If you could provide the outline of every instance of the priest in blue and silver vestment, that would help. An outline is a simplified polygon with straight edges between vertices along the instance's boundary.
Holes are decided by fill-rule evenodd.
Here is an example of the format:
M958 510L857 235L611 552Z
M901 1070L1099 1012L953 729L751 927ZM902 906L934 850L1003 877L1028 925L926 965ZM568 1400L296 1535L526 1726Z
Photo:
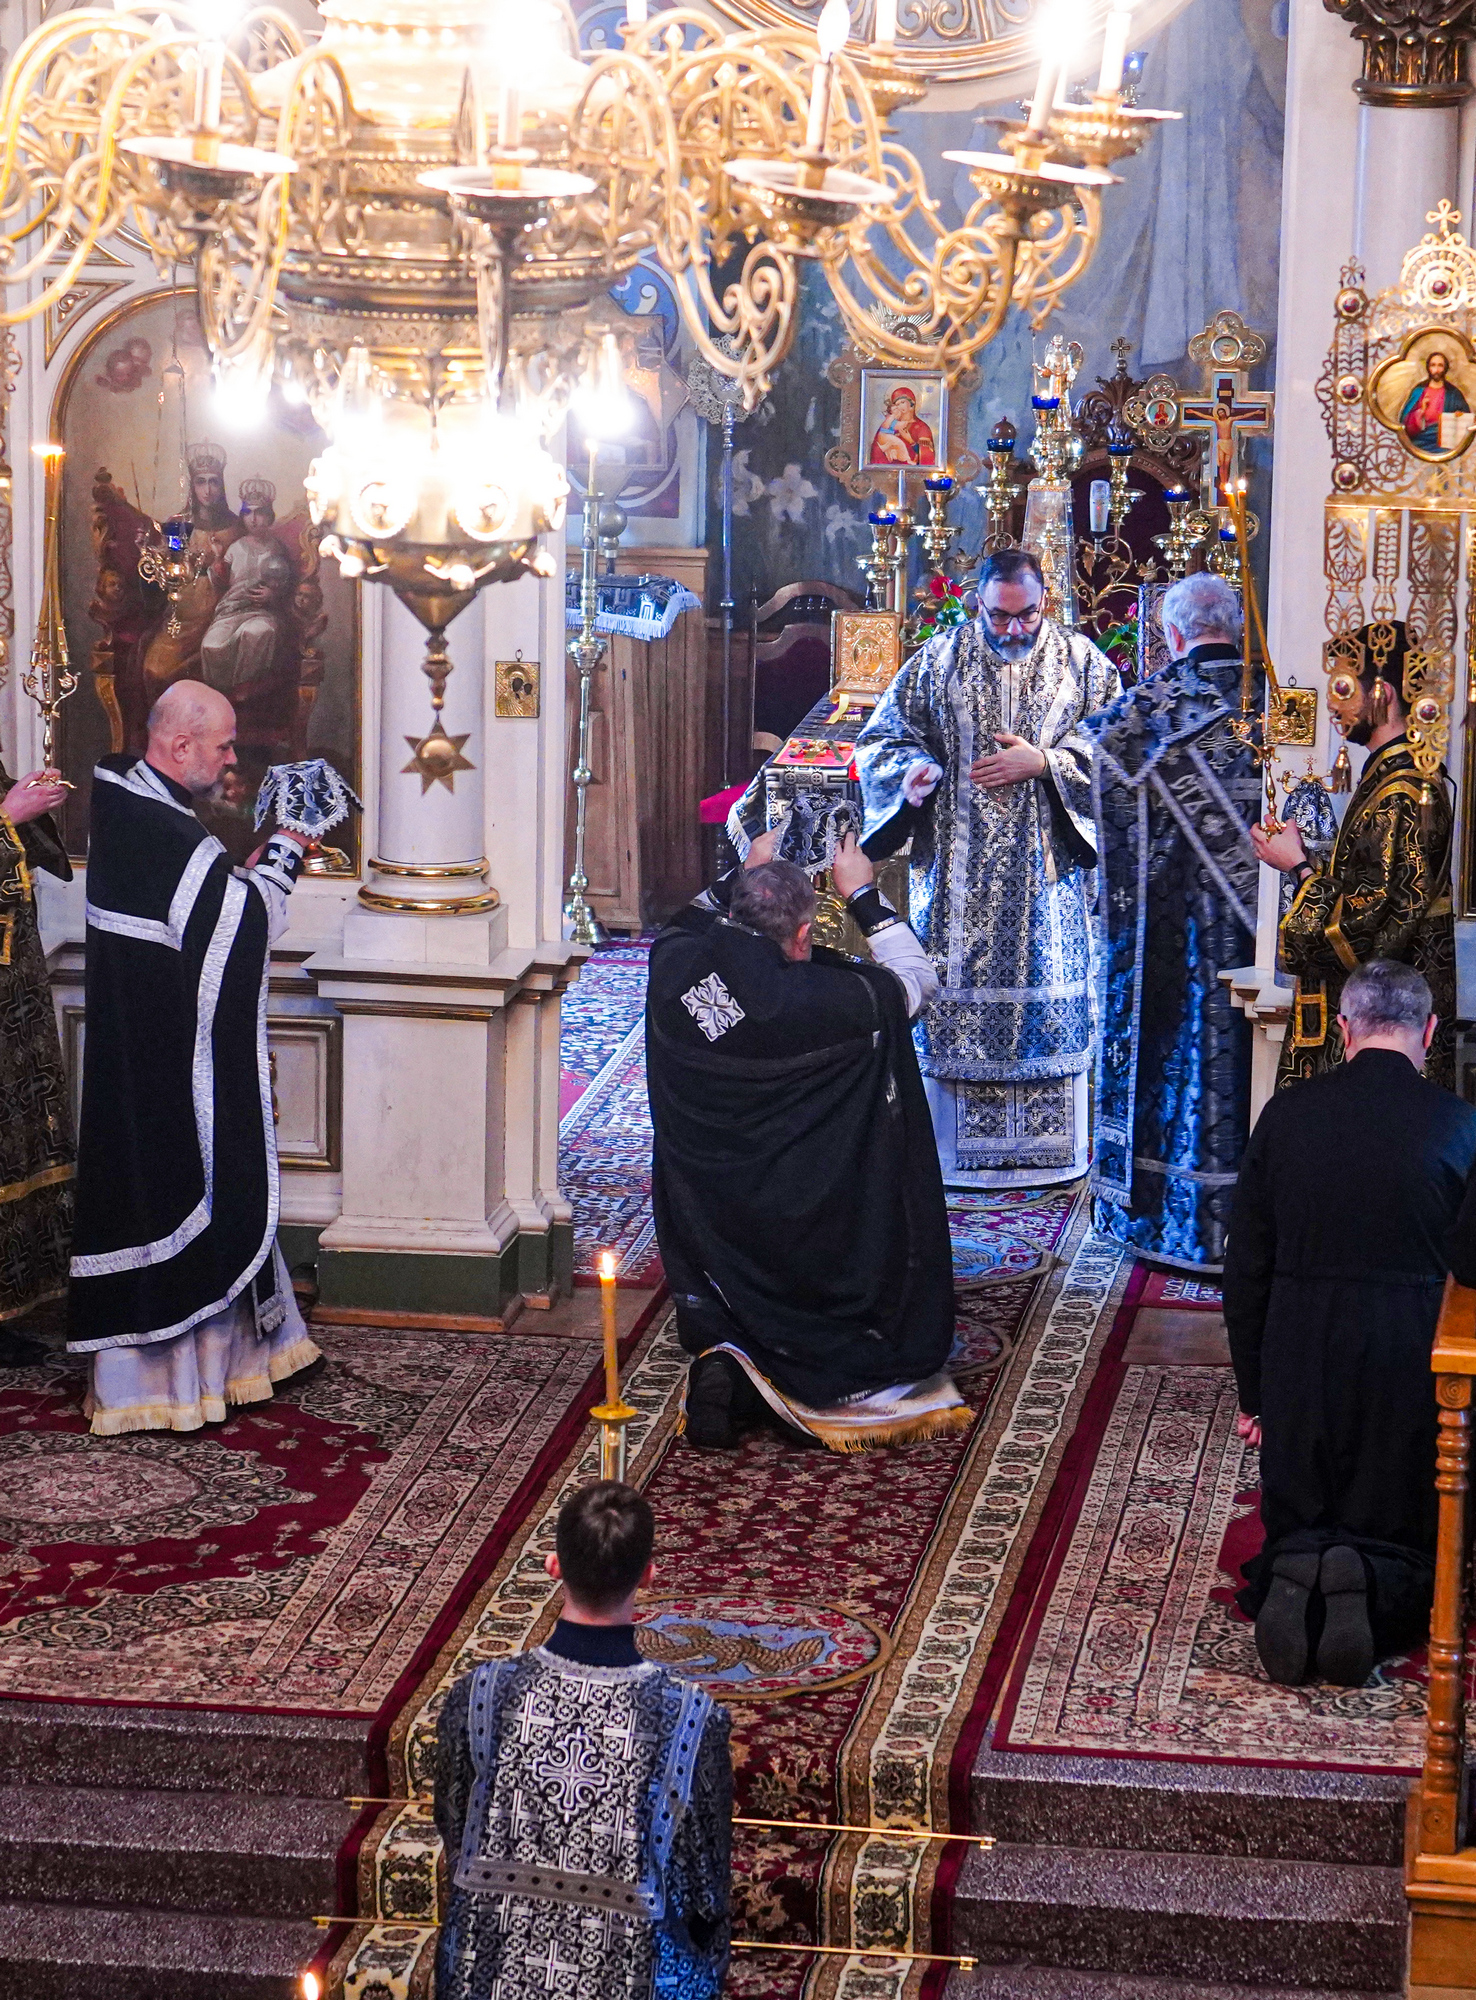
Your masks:
M1218 975L1254 958L1259 866L1247 831L1259 811L1260 782L1253 753L1233 731L1241 711L1240 602L1223 577L1197 573L1169 587L1159 611L1171 661L1087 724L1094 744L1093 795L1102 878L1103 1012L1093 1169L1096 1225L1156 1264L1212 1272L1222 1267L1232 1193L1250 1127L1251 1027Z
M1081 723L1121 692L1116 668L1086 637L1045 616L1042 570L1032 553L1010 548L988 558L981 571L979 616L932 638L906 662L856 741L856 763L866 804L866 850L878 859L912 838L909 921L936 968L942 990L914 1032L946 1184L967 1189L1043 1185L1081 1177L1088 1165L1088 1079L1095 1043L1091 909L1097 848L1090 804L1090 748Z

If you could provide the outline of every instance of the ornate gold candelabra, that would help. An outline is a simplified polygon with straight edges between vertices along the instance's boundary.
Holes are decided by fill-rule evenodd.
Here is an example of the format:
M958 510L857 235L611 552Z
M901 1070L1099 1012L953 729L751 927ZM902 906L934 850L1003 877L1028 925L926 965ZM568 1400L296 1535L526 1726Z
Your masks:
M1165 497L1171 525L1166 533L1152 538L1154 546L1160 550L1169 581L1177 581L1187 573L1190 564L1203 549L1207 536L1216 524L1215 517L1198 508L1188 488L1169 489Z
M80 677L71 669L63 615L59 568L60 554L59 515L64 448L58 443L49 442L32 447L44 466L44 525L42 602L28 670L20 677L24 693L39 706L43 724L43 768L55 770L55 730L61 704L76 690Z
M872 536L872 546L867 556L857 559L868 585L867 598L878 609L888 609L886 602L890 590L894 559L893 542L899 519L889 508L883 508L869 513L868 520Z
M994 427L987 442L989 477L986 485L979 490L985 502L989 530L979 553L980 561L986 554L1011 545L1010 520L1017 494L1019 467L1014 455L1017 432L1008 418L1001 418Z
M919 534L929 571L934 575L946 574L946 559L954 536L948 517L948 510L956 491L955 480L947 472L925 478L924 487L928 497L928 514Z
M578 672L579 694L576 762L572 774L576 803L574 864L568 883L569 894L562 914L569 939L591 949L607 941L609 935L585 899L589 884L585 864L587 821L587 794L593 775L589 760L592 678L605 652L605 641L596 628L598 535L596 513L598 442L591 434L588 452L588 477L583 514L580 596L581 623L578 634L567 648Z

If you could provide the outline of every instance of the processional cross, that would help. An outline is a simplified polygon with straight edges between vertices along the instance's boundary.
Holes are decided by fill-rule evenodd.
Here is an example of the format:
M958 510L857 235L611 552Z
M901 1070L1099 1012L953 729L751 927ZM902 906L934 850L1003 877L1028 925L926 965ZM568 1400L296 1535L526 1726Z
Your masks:
M1211 445L1204 467L1204 505L1222 507L1240 474L1239 457L1242 437L1270 433L1274 395L1271 391L1248 391L1244 386L1245 370L1221 369L1213 372L1204 397L1185 399L1180 406L1180 427L1184 432L1205 434Z
M1202 504L1208 508L1227 508L1231 491L1243 475L1240 457L1242 438L1271 433L1275 392L1248 389L1249 370L1266 357L1265 339L1247 328L1237 313L1222 310L1189 345L1189 357L1204 366L1204 393L1198 397L1182 397L1179 406L1179 429L1200 436L1208 447L1202 473Z

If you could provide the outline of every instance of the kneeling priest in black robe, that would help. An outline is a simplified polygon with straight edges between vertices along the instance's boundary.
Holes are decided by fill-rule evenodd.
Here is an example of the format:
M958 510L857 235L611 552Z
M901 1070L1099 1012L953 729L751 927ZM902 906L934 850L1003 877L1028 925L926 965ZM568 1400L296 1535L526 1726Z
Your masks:
M838 1451L854 1451L966 1429L972 1418L944 1370L954 1333L951 1252L940 1168L909 1026L936 990L936 976L918 941L874 889L871 863L848 835L832 873L873 953L870 965L810 945L816 895L806 874L790 862L768 860L759 841L731 885L707 892L653 946L647 1007L648 1082L654 1128L652 1206L683 1347L696 1358L687 1384L687 1439L701 1448L732 1448L745 1428L769 1419Z
M1448 1246L1476 1154L1476 1110L1420 1074L1437 1025L1429 985L1414 967L1375 958L1349 975L1340 993L1344 1062L1275 1096L1262 1111L1247 1149L1234 1197L1224 1271L1224 1306L1241 1407L1240 1433L1260 1449L1263 1551L1246 1566L1240 1608L1256 1617L1256 1647L1270 1679L1291 1686L1308 1679L1360 1686L1379 1660L1423 1642L1428 1629L1437 1523L1435 1476L1437 1417L1431 1350L1446 1273Z

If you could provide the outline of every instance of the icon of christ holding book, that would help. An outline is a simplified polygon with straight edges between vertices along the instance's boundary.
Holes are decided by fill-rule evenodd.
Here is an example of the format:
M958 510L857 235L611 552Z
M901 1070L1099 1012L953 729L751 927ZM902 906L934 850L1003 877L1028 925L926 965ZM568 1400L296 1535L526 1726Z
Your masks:
M1430 351L1425 360L1426 380L1411 389L1400 412L1400 421L1412 448L1427 452L1451 450L1459 445L1471 425L1450 421L1461 416L1470 417L1470 406L1461 391L1449 377L1449 362L1446 354L1439 349Z

